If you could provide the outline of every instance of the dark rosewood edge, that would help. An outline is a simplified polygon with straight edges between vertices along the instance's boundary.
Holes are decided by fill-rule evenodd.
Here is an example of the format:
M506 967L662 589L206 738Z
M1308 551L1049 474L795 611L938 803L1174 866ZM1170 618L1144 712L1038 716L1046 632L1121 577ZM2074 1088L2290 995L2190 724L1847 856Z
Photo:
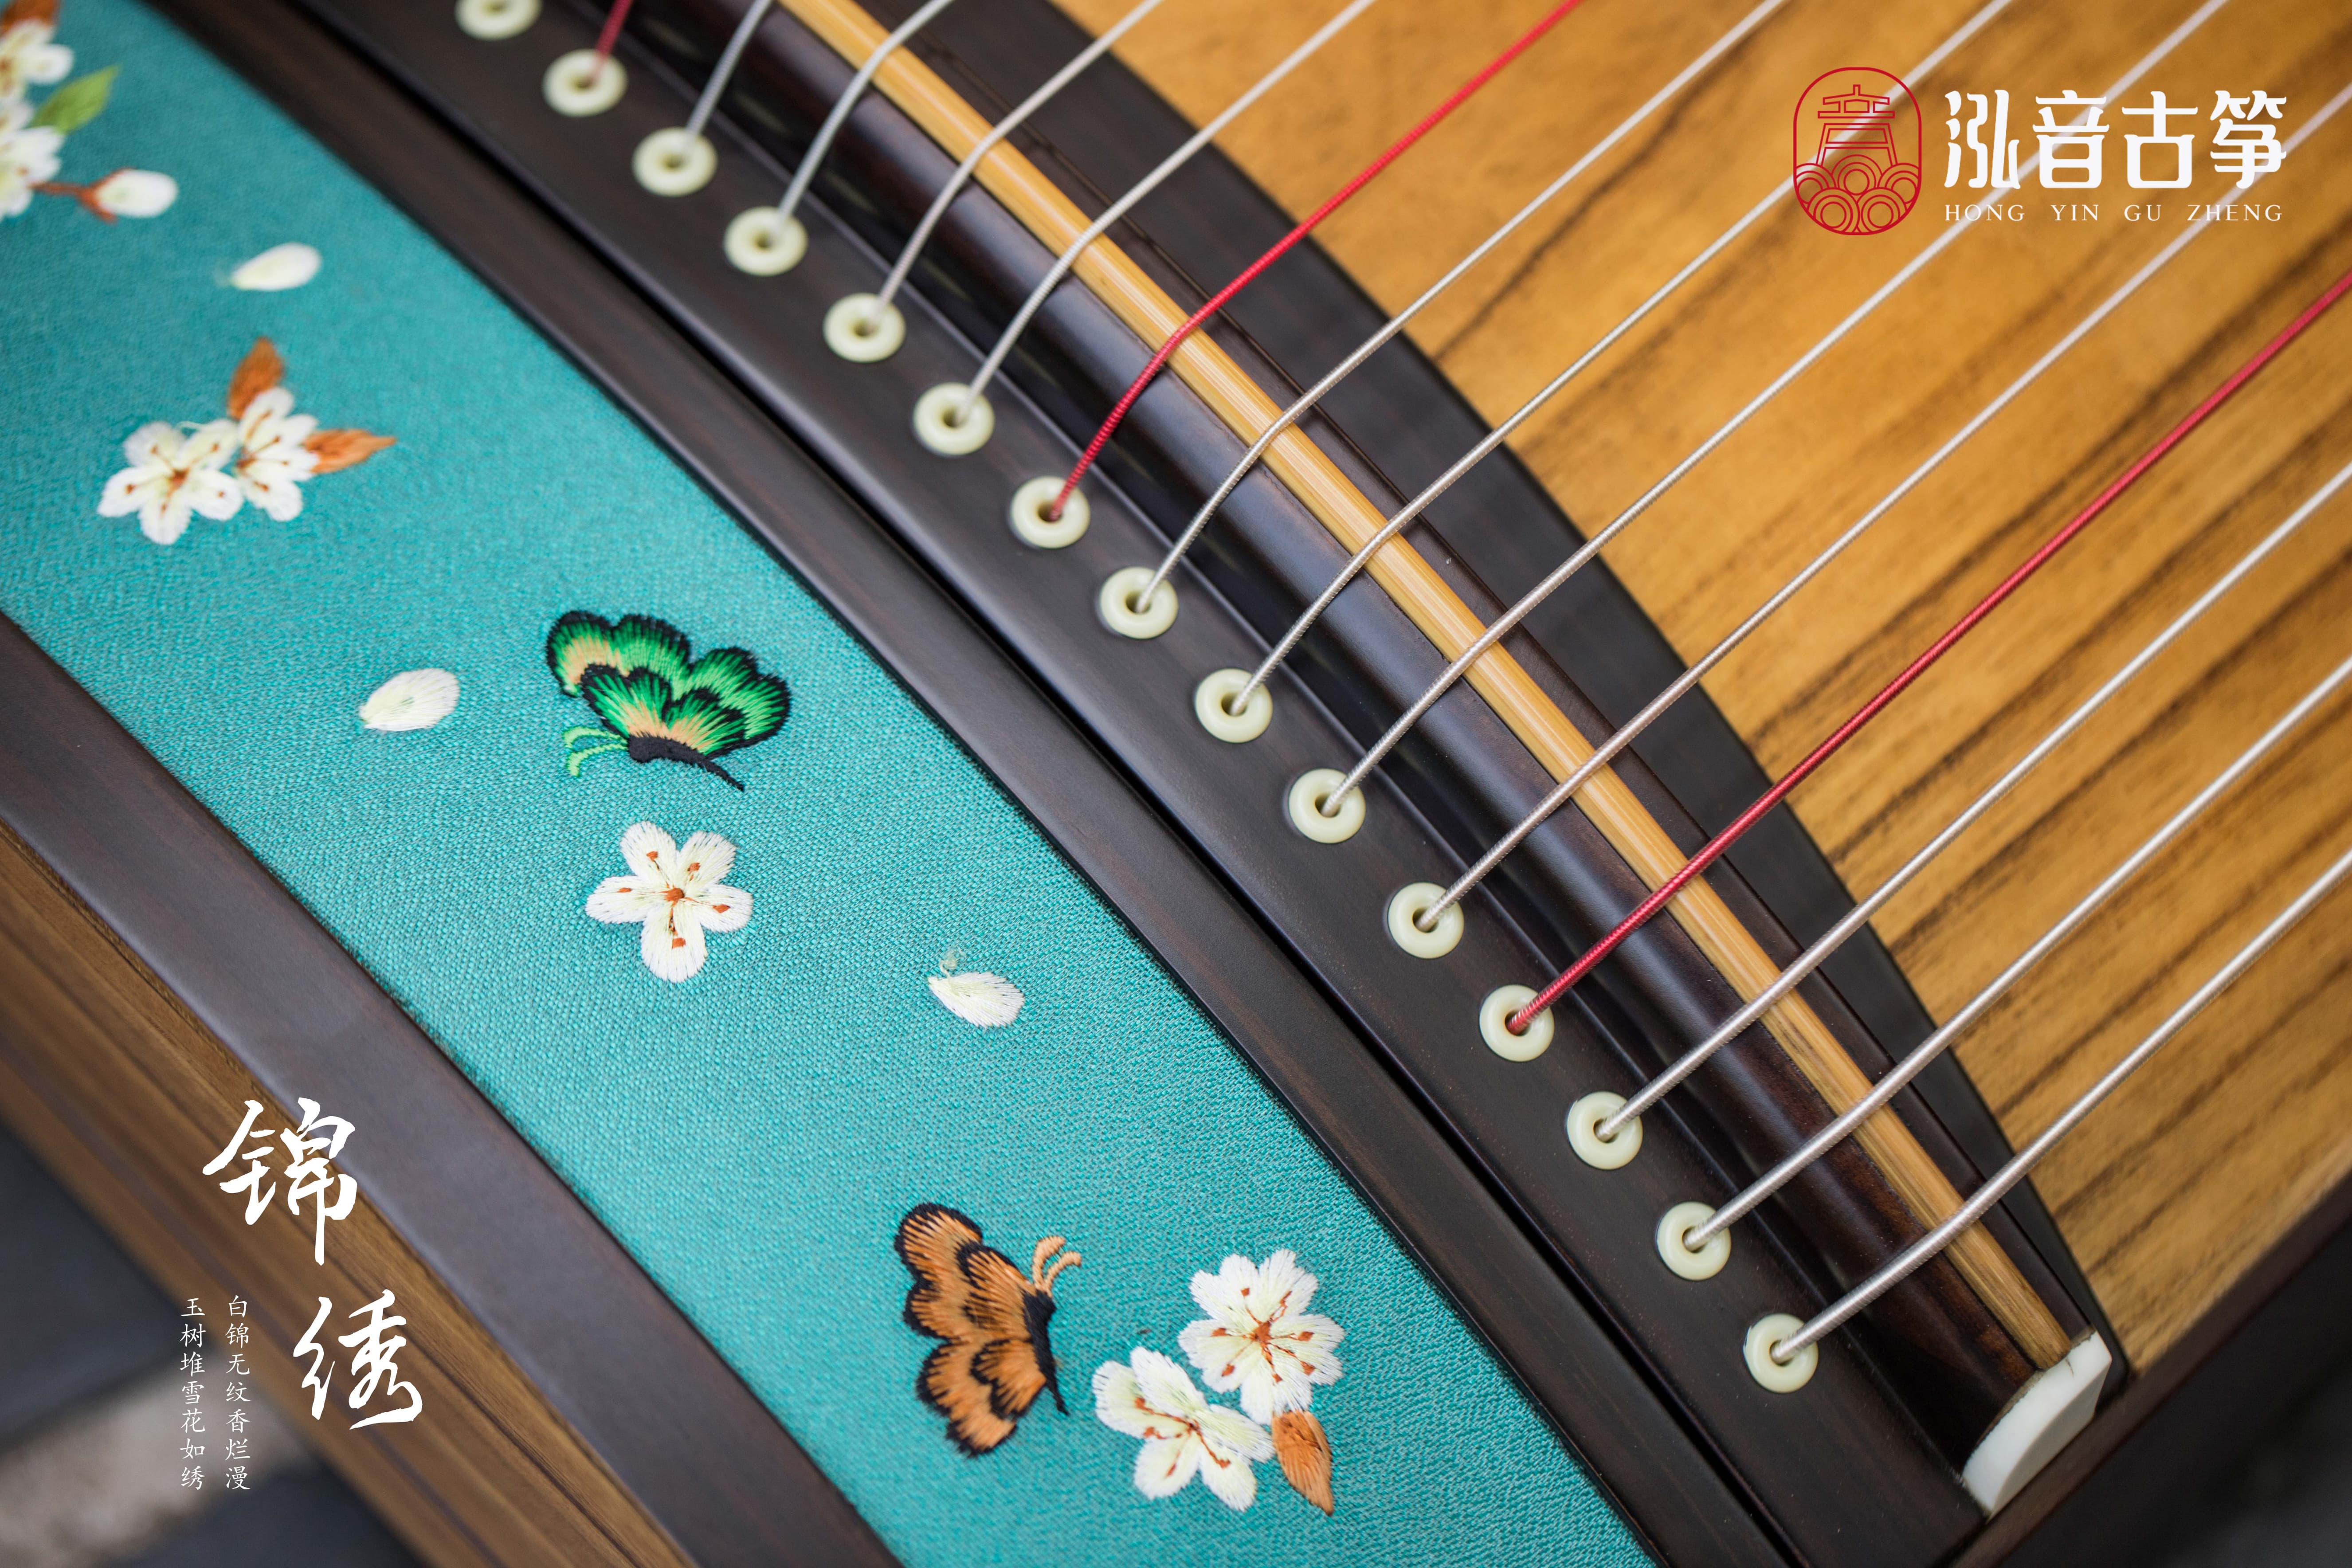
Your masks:
M2216 1302L2178 1342L2152 1363L1954 1561L1953 1568L2120 1568L2159 1560L2172 1546L2180 1510L2352 1345L2352 1180L2342 1180Z
M1490 427L1408 335L1390 343L1329 395L1312 428L1403 496L1415 494ZM1154 167L1194 129L1113 55L1095 65L1014 137L1024 152L1079 191L1091 212ZM1179 274L1176 296L1189 305L1247 266L1294 221L1213 145L1142 205L1122 236L1131 253ZM1596 561L1528 617L1525 629L1612 723L1624 721L1684 672L1684 661L1603 561ZM1221 315L1219 331L1244 339L1300 385L1317 379L1385 321L1386 313L1311 237L1263 275ZM1434 532L1490 586L1507 594L1537 580L1583 542L1583 534L1506 445L1429 509ZM1001 113L1084 44L1087 36L1050 0L995 0L986 7L950 7L910 45L986 114ZM1632 750L1706 835L1717 831L1768 788L1770 779L1702 686L1652 728ZM1854 907L1849 891L1793 813L1781 807L1729 855L1732 868L1800 944L1809 943ZM1897 1058L1931 1034L1936 1024L1874 931L1866 928L1826 963L1821 975L1888 1057ZM1911 1089L1979 1173L1998 1168L2014 1151L1955 1057L1930 1063ZM2029 1245L2065 1294L2115 1347L2118 1339L2030 1181L2005 1199L1994 1228L2014 1257ZM917 0L867 0L867 10L886 26L902 22ZM2113 1394L2129 1374L2119 1354L2107 1384ZM1738 68L1738 51L1716 68Z
M1780 1563L1786 1558L1662 1397L1460 1157L1262 931L992 642L737 389L542 212L384 78L284 0L164 0L162 7L434 233L616 398L863 638L1108 897L1250 1058L1520 1380L1654 1555L1676 1563ZM363 1100L379 1136L351 1167L378 1206L658 1521L700 1562L889 1562L888 1553L782 1428L538 1157L331 936L103 710L13 626L0 627L0 685L19 743L0 764L0 815L274 1093ZM189 921L186 912L227 903L237 918ZM645 1353L610 1358L623 1339Z
M487 172L468 164L453 190L441 196L412 169L406 184L383 165L394 156L364 121L380 115L389 134L418 135L429 122L373 79L343 103L309 104L281 81L272 85L280 101L381 184L594 374L728 503L746 510L746 468L776 456L774 427L608 276L576 256L540 246L568 245L547 221ZM1962 1565L2034 1561L2059 1542L2113 1527L2111 1485L2131 1486L2131 1474L2168 1458L2177 1468L2211 1426L2187 1424L2216 1404L2244 1412L2239 1429L2291 1398L2294 1379L2263 1374L2306 1358L2312 1339L2269 1332L2271 1325L2299 1326L2340 1300L2352 1271L2352 1235L2342 1228L2352 1209L2352 1184L2347 1184L2314 1212L2223 1300L2183 1342L2145 1373L2026 1492L1954 1561ZM1076 759L1087 775L1076 783L1050 767L1025 766L1013 746L1038 739L1016 723L997 722L976 731L954 722L964 706L1007 697L1043 713L1042 700L910 563L861 524L840 496L802 468L795 482L822 491L823 505L795 517L796 533L790 539L763 535L957 731L1097 883L1109 890L1118 866L1106 858L1104 838L1074 839L1054 828L1118 816L1160 830L1100 761L1055 722L1049 728L1058 751L1048 760ZM1629 1466L1612 1463L1609 1450L1638 1446L1639 1437L1612 1444L1570 1436L1623 1500L1654 1525L1651 1541L1678 1561L1725 1562L1730 1534L1708 1539L1686 1529L1677 1542L1674 1517L1653 1510L1677 1506L1646 1470L1700 1463L1671 1427L1677 1458L1642 1455ZM1558 1323L1527 1322L1563 1292L1540 1266L1531 1271L1535 1289L1513 1304L1471 1313L1517 1365L1528 1365L1510 1351L1557 1331ZM207 31L211 17L229 8L218 0L167 0L165 6L236 59L236 41ZM945 613L940 624L909 628L889 615L890 595L908 592L930 595ZM1363 1183L1369 1197L1402 1227L1400 1211L1433 1209L1428 1194L1384 1203L1386 1184ZM1344 1163L1347 1139L1308 1109L1312 1096L1286 1095ZM1194 985L1223 1023L1251 1015L1247 1002ZM1447 1261L1460 1262L1462 1237L1415 1249L1448 1282ZM1153 940L1161 922L1139 914L1139 908L1168 898L1164 887L1119 906ZM656 347L657 364L634 358L620 371L613 351L624 343L635 353ZM1159 862L1197 883L1200 870L1179 853ZM501 238L486 231L499 223L516 224L526 215L537 227ZM750 430L761 437L752 448L722 451L727 437ZM319 39L298 37L273 42L307 58ZM1190 983L1196 979L1181 951L1159 949ZM715 410L728 418L698 426L680 416ZM947 654L979 653L982 668L960 668ZM1265 943L1261 933L1243 923L1240 932L1255 951ZM1440 1151L1440 1163L1469 1186L1449 1151ZM1284 1090L1279 1063L1258 1062ZM1589 1332L1589 1323L1571 1300L1568 1315ZM1521 1333L1489 1319L1519 1318ZM416 162L429 163L437 148L429 143ZM1472 1191L1468 1207L1486 1205L1485 1194ZM1275 979L1295 982L1276 959ZM1723 1495L1711 1475L1702 1490ZM456 145L432 126L442 148ZM1761 1542L1750 1530L1736 1538ZM2099 1561L2078 1552L2069 1562Z

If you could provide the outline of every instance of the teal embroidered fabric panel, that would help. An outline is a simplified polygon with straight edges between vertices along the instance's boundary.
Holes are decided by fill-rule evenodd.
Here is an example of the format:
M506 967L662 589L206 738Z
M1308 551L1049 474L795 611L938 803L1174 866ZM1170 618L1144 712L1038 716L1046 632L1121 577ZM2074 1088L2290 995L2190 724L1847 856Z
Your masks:
M171 174L179 195L159 215L105 223L72 197L41 194L0 225L5 608L227 824L387 987L604 1221L909 1564L1250 1561L1292 1563L1641 1563L1638 1548L1505 1374L1219 1034L1018 811L819 605L593 387L418 230L220 66L130 0L66 0L57 37L81 73L119 63L110 105L54 149L61 181L89 184L121 166ZM1138 1436L1097 1419L1089 1378L1140 1346L1171 1358L1221 1411L1240 1410L1184 1352L1193 1274L1286 1249L1320 1280L1311 1308L1339 1326L1341 1376L1310 1390L1335 1458L1336 1514L1325 1518L1260 1458L1254 1503L1238 1510L1201 1484L1156 1499L1138 1489ZM993 1452L967 1458L913 1390L930 1341L901 1321L910 1275L891 1247L901 1217L925 1201L961 1209L1024 1271L1038 1237L1061 1234L1085 1260L1053 1281L1064 1415L1044 1399ZM742 791L695 766L595 749L601 710L560 687L545 657L550 627L570 611L658 616L705 651L734 646L792 685L792 716L775 735L717 757ZM749 922L707 914L700 970L675 984L648 969L643 910L605 924L585 912L636 823L730 839ZM429 729L371 730L358 710L387 677L427 668L457 677L456 709ZM951 949L1025 998L1011 1024L983 1029L949 1011L926 983ZM265 335L283 356L282 399L225 428L232 374ZM233 268L287 241L321 253L314 279L275 292L230 286ZM246 455L252 488L225 518L236 466L190 458L207 440ZM358 430L397 443L334 468Z

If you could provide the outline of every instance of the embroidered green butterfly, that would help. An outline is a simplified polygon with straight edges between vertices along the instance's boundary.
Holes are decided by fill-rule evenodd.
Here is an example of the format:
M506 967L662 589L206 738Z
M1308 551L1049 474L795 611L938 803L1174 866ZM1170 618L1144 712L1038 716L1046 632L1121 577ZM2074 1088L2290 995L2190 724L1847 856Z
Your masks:
M567 773L576 778L585 759L622 750L635 763L672 760L708 771L740 790L744 787L714 759L767 739L782 728L790 712L790 689L781 678L762 673L751 655L738 647L720 647L691 661L689 641L676 627L651 616L629 615L614 622L576 610L557 620L548 637L545 656L563 691L583 699L604 724L569 727L563 733Z

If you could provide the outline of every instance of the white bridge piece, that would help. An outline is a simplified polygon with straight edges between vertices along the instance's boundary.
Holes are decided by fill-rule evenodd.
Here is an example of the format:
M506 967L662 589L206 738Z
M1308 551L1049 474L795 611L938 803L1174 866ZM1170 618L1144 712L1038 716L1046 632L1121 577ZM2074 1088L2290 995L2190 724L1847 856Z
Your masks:
M2103 1340L2095 1332L2075 1345L2062 1361L2040 1373L2022 1389L1983 1438L1962 1469L1965 1487L1990 1516L1999 1511L2090 1422L2113 1357Z

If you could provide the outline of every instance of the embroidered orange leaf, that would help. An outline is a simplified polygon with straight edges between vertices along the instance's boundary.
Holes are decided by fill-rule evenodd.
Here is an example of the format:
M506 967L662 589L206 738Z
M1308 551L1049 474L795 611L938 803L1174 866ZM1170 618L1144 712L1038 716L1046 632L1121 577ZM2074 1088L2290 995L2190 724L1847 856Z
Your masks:
M233 374L227 395L227 412L231 418L240 418L255 397L281 383L284 372L283 361L268 338L260 337Z
M1272 1442L1286 1479L1295 1490L1328 1515L1334 1513L1335 1500L1332 1487L1332 1454L1325 1430L1311 1414L1293 1411L1277 1414L1272 1424Z
M23 22L37 22L55 26L59 16L59 0L13 0L4 11L0 11L0 34Z
M395 444L395 437L376 435L361 429L321 429L313 433L302 445L317 457L313 473L324 475L357 465L376 452Z

